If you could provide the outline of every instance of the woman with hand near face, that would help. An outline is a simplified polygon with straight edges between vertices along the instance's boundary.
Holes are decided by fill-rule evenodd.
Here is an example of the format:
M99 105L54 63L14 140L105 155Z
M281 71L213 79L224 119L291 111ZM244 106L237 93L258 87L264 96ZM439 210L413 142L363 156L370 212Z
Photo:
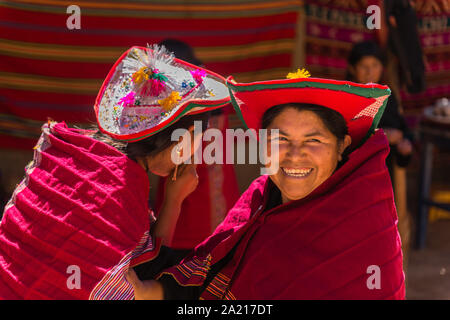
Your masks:
M158 253L159 245L170 245L174 232L174 225L179 217L182 201L196 188L198 181L195 166L181 164L194 153L194 141L202 138L202 133L193 135L194 121L202 121L202 127L206 129L209 111L229 104L229 95L224 78L203 68L196 67L176 58L162 47L154 46L149 48L133 47L124 53L112 68L99 92L95 105L98 127L93 130L70 129L64 122L49 122L43 126L43 132L35 148L34 160L27 166L25 178L15 191L4 212L0 225L0 299L128 299L133 297L133 289L123 276L129 265L135 265L151 259ZM152 210L148 206L149 185L148 172L169 178L165 191L164 200L155 223ZM171 139L175 129L183 129L186 134L177 139ZM191 148L178 148L189 141Z
M287 79L238 84L230 78L228 82L234 107L246 126L252 129L269 129L268 151L273 152L270 146L278 145L278 169L274 174L260 176L251 184L212 235L203 242L180 263L173 260L169 249L161 247L160 256L153 261L130 269L128 279L135 288L135 299L404 299L405 292L401 245L396 225L397 219L389 175L384 161L390 148L384 133L376 128L391 90L378 84L363 85L344 81L300 77L301 71Z

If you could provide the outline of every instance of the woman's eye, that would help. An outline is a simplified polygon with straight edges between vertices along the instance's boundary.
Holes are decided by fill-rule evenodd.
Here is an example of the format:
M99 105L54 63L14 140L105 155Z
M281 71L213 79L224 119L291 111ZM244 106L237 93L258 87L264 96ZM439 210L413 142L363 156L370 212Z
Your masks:
M313 139L315 138L307 140L309 142L313 142L318 143L322 142L318 139Z
M288 139L284 137L272 137L271 140L274 141L288 141Z

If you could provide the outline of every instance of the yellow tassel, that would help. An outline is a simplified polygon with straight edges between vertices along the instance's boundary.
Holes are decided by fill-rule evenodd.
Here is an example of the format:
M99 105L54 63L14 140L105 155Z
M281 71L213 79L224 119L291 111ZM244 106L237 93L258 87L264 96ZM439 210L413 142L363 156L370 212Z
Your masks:
M167 98L160 100L158 100L158 102L164 110L168 112L169 111L173 109L182 98L181 97L178 91L173 91Z
M299 69L295 72L287 73L289 74L285 77L288 79L305 78L307 78L311 76L309 72L306 69L302 68L303 69Z
M139 70L132 75L133 82L137 84L140 84L145 81L148 80L150 75L151 75L151 70L149 75L149 69L146 67L141 67Z

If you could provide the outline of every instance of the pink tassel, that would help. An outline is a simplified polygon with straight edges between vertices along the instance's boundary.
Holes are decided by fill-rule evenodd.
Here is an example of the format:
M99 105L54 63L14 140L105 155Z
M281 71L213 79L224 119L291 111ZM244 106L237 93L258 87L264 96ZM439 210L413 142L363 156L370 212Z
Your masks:
M152 81L151 86L151 95L154 96L158 96L164 91L166 87L165 83L157 79L153 79L149 80Z
M140 95L143 96L159 96L164 90L165 92L166 87L165 83L157 79L149 79L143 86L140 90Z
M201 84L203 81L204 77L206 77L206 73L205 71L200 69L195 69L197 70L191 70L190 72L193 77L198 84Z
M135 97L136 93L132 91L125 96L120 99L118 103L123 105L124 106L134 105L135 101Z

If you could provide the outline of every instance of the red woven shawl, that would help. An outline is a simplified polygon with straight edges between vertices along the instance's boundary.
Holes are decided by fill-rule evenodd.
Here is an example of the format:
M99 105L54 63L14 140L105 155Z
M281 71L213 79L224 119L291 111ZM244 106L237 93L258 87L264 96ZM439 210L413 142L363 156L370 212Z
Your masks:
M397 227L397 218L390 178L385 162L389 149L384 133L379 129L364 145L352 152L347 162L306 198L281 205L270 210L264 210L268 197L269 179L266 175L256 179L242 196L213 235L198 246L192 256L184 260L181 264L166 270L161 274L171 274L181 285L201 285L211 265L219 261L236 245L236 250L231 261L215 276L201 296L205 299L403 299L405 294L401 244Z

